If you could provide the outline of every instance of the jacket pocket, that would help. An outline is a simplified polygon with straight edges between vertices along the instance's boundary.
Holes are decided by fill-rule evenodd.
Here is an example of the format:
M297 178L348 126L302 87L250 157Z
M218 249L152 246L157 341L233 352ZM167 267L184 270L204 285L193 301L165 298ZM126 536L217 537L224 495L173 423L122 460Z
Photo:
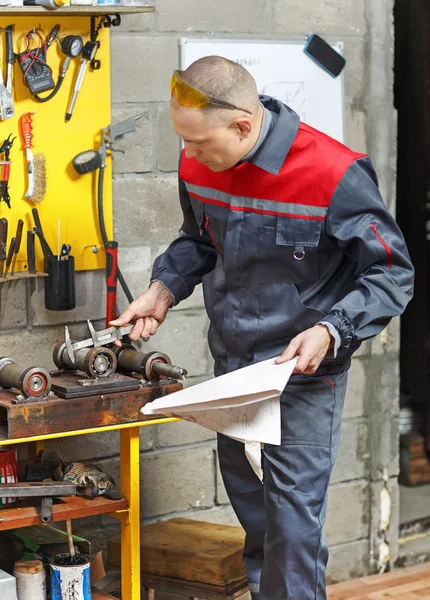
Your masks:
M318 247L321 231L321 221L282 217L277 217L276 226L260 226L258 241L259 279L261 283L309 283L319 279Z

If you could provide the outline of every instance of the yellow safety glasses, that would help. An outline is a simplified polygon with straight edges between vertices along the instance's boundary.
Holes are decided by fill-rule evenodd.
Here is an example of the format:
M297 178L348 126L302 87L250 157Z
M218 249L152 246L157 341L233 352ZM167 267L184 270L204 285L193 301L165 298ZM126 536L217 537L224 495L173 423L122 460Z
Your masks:
M210 106L237 110L241 110L249 114L253 113L248 110L218 99L192 86L183 80L181 76L184 71L175 70L171 79L170 86L170 92L171 98L174 94L180 106L191 108L205 109Z

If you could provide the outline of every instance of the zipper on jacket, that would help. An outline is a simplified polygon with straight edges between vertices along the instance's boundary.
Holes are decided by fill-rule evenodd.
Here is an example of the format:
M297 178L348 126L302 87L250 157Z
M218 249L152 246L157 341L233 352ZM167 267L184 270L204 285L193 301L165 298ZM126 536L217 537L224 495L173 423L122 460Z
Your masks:
M371 223L372 230L374 231L375 235L384 248L387 254L388 269L392 267L392 253L391 249L388 245L382 238L379 233L375 224Z
M218 252L222 255L222 251L214 235L211 223L207 214L205 214L204 226L205 228L208 232ZM200 235L203 235L203 229L200 230Z

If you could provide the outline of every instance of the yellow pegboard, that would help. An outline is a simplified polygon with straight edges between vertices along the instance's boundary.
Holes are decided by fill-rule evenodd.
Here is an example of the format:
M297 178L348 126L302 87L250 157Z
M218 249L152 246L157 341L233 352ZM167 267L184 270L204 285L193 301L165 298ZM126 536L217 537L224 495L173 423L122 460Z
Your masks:
M11 119L0 122L0 145L10 133L17 136L11 151L12 160L10 182L11 210L4 202L0 202L0 217L7 217L9 226L8 241L14 236L18 218L25 220L22 242L16 265L16 271L27 271L26 231L34 226L31 210L34 206L38 208L45 236L53 252L57 253L57 236L58 218L61 224L61 242L72 245L71 255L75 257L76 270L98 269L105 267L105 255L98 226L96 192L96 174L78 175L70 162L76 154L85 150L98 148L101 140L100 129L110 124L110 62L109 29L101 27L98 38L101 43L96 58L101 60L101 68L95 71L88 65L71 120L66 124L65 117L80 65L80 58L73 59L58 94L46 103L37 103L23 83L22 72L16 59L13 69L13 92L15 107L15 116ZM72 34L86 35L84 43L89 40L90 17L61 16L57 13L53 16L0 17L0 28L14 24L14 49L16 53L24 51L23 34L36 26L47 36L56 23L60 25L60 36ZM46 194L41 204L36 204L24 198L27 188L27 176L25 156L19 124L19 119L24 112L33 112L33 154L41 152L46 156ZM111 161L108 157L104 181L104 212L108 236L112 236L112 206ZM55 40L48 50L48 64L53 70L53 77L56 82L64 56ZM6 79L5 51L6 47L6 36L2 32L0 50L3 78ZM36 241L36 261L38 270L43 272L43 257L38 239ZM93 254L91 247L98 245L99 253Z

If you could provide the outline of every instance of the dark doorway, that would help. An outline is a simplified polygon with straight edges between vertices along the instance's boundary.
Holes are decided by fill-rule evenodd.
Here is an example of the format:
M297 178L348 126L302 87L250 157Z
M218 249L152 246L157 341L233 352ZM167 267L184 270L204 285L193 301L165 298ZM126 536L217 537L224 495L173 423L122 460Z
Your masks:
M420 508L417 520L427 520L430 526L430 396L428 390L430 367L430 312L428 291L430 284L430 142L430 0L395 0L395 106L398 112L397 214L397 219L406 239L416 273L414 297L401 320L400 376L401 380L400 400L401 464L400 483L410 487L402 494L409 506L416 503ZM411 523L415 516L408 511L404 511ZM416 486L417 493L410 491ZM420 503L420 493L424 495Z

